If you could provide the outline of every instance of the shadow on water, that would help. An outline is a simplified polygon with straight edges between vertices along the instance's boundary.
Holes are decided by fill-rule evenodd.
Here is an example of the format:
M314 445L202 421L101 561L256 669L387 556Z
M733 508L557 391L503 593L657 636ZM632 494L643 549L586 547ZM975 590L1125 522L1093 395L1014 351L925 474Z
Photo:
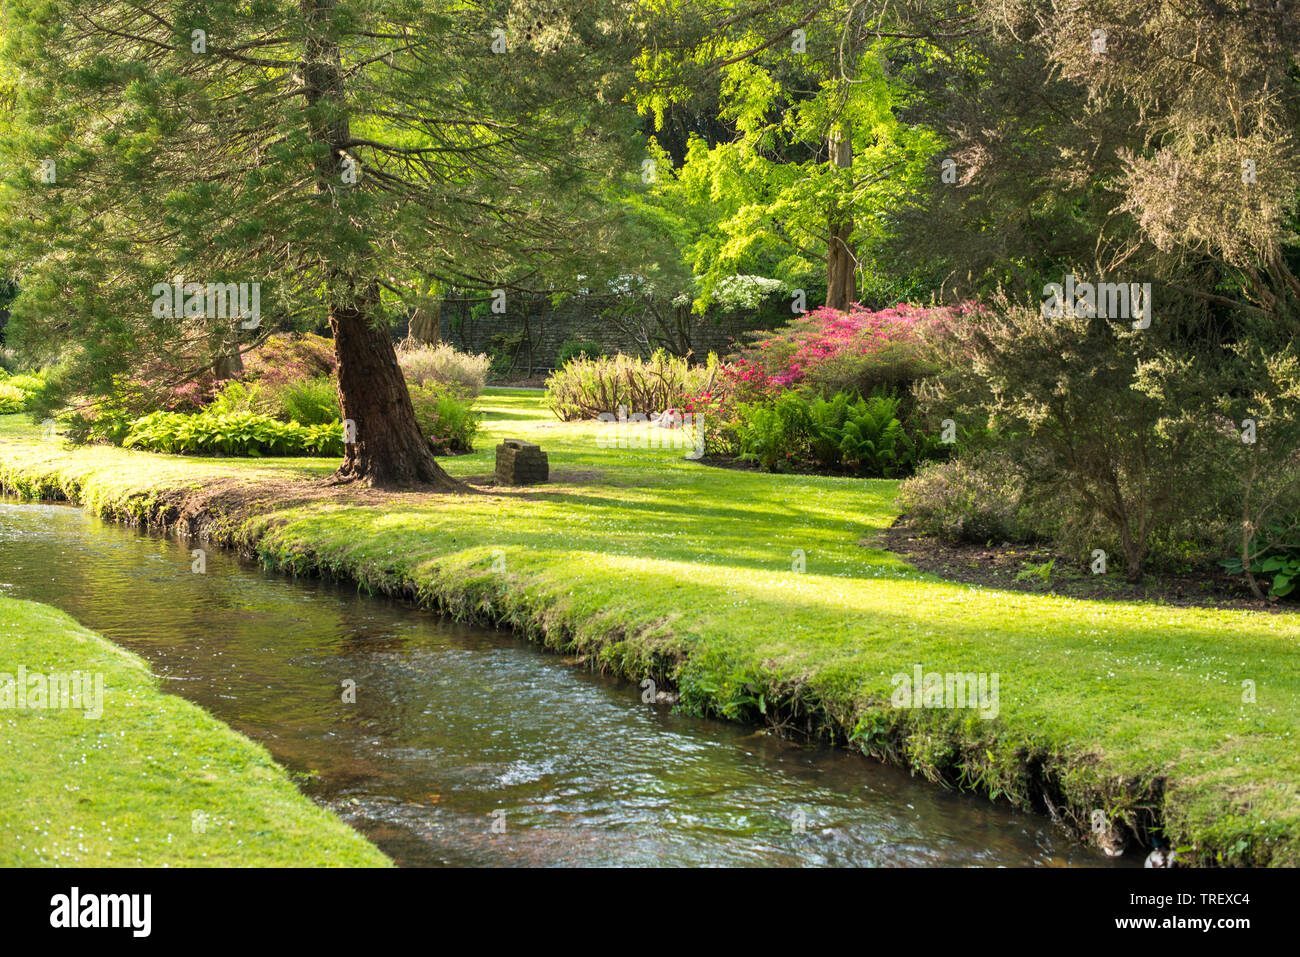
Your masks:
M305 788L403 865L1113 865L1097 850L1079 846L1043 817L1014 813L976 796L955 794L843 751L797 745L751 728L673 714L666 707L641 704L639 688L568 665L505 632L461 626L405 604L362 596L349 587L283 578L222 553L207 551L205 573L192 572L191 544L108 525L77 508L0 501L0 594L51 603L148 660L167 690L197 703L269 749L279 763L299 774ZM342 701L348 681L355 681L355 704Z

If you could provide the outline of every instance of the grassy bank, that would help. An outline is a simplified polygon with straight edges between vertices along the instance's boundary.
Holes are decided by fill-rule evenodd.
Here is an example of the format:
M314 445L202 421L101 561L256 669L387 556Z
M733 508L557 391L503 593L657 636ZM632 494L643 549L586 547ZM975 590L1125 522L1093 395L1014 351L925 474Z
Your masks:
M458 616L502 623L631 678L650 676L678 688L685 707L820 734L938 779L1035 808L1050 806L1085 833L1094 808L1149 843L1155 825L1189 863L1300 864L1300 618L1294 615L1076 600L952 584L920 573L871 543L894 520L896 483L720 470L684 461L680 450L601 449L592 423L556 423L541 413L539 394L493 390L484 400L489 419L477 453L443 461L460 478L487 480L496 439L508 435L538 442L550 453L552 484L529 490L489 489L475 495L397 495L312 488L306 480L328 473L335 463L310 460L196 460L103 448L65 449L16 416L0 420L0 483L28 496L64 496L120 520L177 526L256 553L273 567L352 578L374 590L406 594ZM892 708L892 675L924 671L999 675L998 716L984 721L973 710ZM1243 700L1243 682L1253 682L1254 702Z
M0 711L0 727L7 751L0 775L0 866L255 866L383 866L387 858L345 824L301 794L263 747L238 734L196 705L162 692L143 660L81 626L62 612L41 604L0 598L0 672L15 676L20 665L39 675L79 672L102 676L102 715L94 718L94 693L81 697L81 708L7 708Z

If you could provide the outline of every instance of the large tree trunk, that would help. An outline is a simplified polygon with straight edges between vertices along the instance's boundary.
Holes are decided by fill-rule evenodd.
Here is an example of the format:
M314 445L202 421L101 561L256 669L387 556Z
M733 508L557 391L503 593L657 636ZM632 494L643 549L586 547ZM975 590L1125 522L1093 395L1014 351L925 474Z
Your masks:
M387 328L373 319L378 315L379 299L377 284L358 275L354 265L348 273L333 262L326 262L328 316L338 364L338 389L345 427L345 460L335 475L337 481L354 481L373 486L403 487L426 486L449 490L465 488L438 466L427 439L421 434ZM351 141L338 43L329 36L336 0L300 0L308 28L303 75L304 97L325 119L310 128L312 138L329 146L315 163L316 191L327 208L338 209L336 190L360 188L343 182L344 145Z
M834 202L829 213L829 234L827 264L827 307L845 311L857 298L856 276L857 260L851 241L854 225L852 213ZM830 135L829 142L830 162L839 169L852 169L852 129L847 123L835 126Z
M345 462L335 474L335 479L387 487L431 486L450 490L464 487L438 466L429 443L416 424L411 399L387 328L370 321L368 312L379 303L377 288L373 287L354 304L330 303L329 322L334 337L340 402L345 422L345 448Z

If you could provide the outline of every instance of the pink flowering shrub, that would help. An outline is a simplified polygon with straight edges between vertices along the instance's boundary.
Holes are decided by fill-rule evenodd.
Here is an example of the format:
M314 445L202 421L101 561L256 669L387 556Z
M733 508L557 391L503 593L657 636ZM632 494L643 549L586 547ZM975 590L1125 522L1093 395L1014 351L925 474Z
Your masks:
M791 321L775 331L753 334L753 342L742 350L734 365L745 390L762 393L797 388L827 397L841 391L867 396L879 388L891 391L906 389L910 383L935 371L935 364L924 342L924 332L973 311L972 306L930 308L904 304L873 311L856 304L845 312L823 307Z
M729 362L721 365L709 391L697 395L684 407L706 423L706 448L710 453L730 455L740 452L737 434L741 407L775 403L785 392L798 391L829 398L840 392L867 397L877 390L906 393L913 382L937 370L928 341L935 334L946 335L956 322L975 309L970 305L951 308L928 308L901 304L874 312L857 305L844 312L823 307L791 321L775 331L751 334L753 341Z
M452 385L429 381L408 388L417 422L436 454L443 455L473 451L473 441L480 427L481 415L472 409L473 401Z

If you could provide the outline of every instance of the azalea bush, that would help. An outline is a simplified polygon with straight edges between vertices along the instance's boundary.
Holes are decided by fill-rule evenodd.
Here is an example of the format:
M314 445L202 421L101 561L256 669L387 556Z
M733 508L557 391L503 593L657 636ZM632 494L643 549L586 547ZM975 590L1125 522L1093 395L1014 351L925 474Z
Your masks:
M438 455L473 451L473 441L480 427L480 414L473 410L471 400L465 397L456 389L445 384L430 381L423 385L408 387L417 423Z
M734 376L743 388L759 392L795 388L829 397L840 391L866 396L877 390L903 392L916 380L935 371L936 366L921 334L927 327L949 323L972 311L974 307L928 308L902 304L873 312L856 304L845 312L823 307L790 321L775 331L751 334L752 341L734 360Z
M795 406L781 403L785 394L798 392L808 404L820 399L839 404L818 410L830 418L823 431L843 429L848 408L859 399L890 393L896 406L888 418L897 418L909 442L921 443L919 421L915 421L911 391L914 383L938 370L937 354L927 335L960 321L975 307L925 308L902 304L875 312L856 305L845 311L822 308L790 321L775 331L751 334L751 342L721 367L706 391L695 394L683 408L696 414L704 426L706 452L717 455L756 454L752 439L760 429L771 436L781 408L789 412ZM882 459L871 462L879 436L863 440L861 454L840 450L846 436L838 434L817 439L818 455L792 445L779 451L779 459L818 465L830 470L858 470L856 463L866 460L865 474L907 473L913 463L933 454L935 450L899 451L901 466L890 466ZM766 460L778 449L759 455ZM860 416L855 412L855 430Z

